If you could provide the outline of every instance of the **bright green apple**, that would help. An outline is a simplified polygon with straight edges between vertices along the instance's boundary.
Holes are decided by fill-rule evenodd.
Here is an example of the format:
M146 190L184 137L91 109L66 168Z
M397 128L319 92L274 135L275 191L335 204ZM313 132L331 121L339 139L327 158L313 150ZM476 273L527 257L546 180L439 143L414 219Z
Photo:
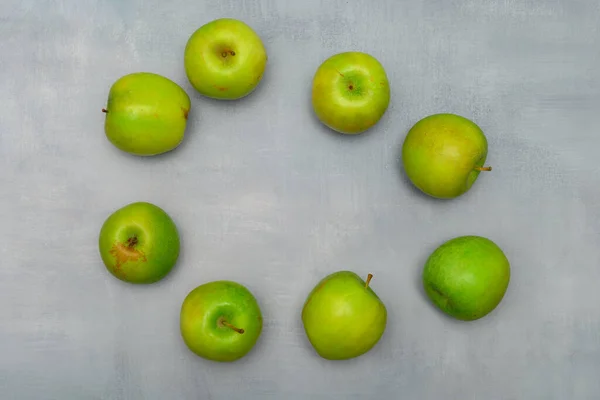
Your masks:
M158 206L145 202L136 202L127 205L115 211L106 219L101 228L99 236L99 251L104 264L108 271L120 280L131 283L147 284L158 281L167 275L175 265L180 251L180 240L177 228L174 222L166 212Z
M491 167L484 167L488 152L488 145L486 137L483 132L475 123L464 117L453 114L434 114L420 120L410 129L403 144L402 157L405 172L412 183L423 192L433 197L440 198L455 198L467 192L477 179L481 171L491 171Z
M126 75L118 79L110 88L107 105L102 111L106 113L105 120L105 134L109 141L120 150L139 156L151 156L167 152L176 148L183 140L186 128L187 120L191 105L189 96L179 85L165 77L153 73L139 72Z
M312 103L315 114L322 123L335 131L346 134L358 134L367 130L379 122L389 106L390 98L390 89L387 74L381 63L371 55L360 52L345 52L331 56L320 65L313 78L312 89Z
M501 249L493 242L486 238L478 236L461 236L445 242L432 253L426 262L422 276L423 285L428 296L437 307L447 314L457 319L466 321L475 320L483 317L495 309L504 297L510 280L510 266L507 258Z
M187 76L193 87L200 93L205 96L216 99L231 100L242 98L253 92L262 79L268 59L266 50L261 39L253 29L245 23L239 20L228 18L220 18L212 21L198 28L189 38L184 51L184 65Z
M184 299L180 312L180 332L185 343L192 352L205 359L222 362L229 362L237 360L243 357L255 346L262 330L263 320L259 304L251 292L244 286L235 282L222 280L206 283L195 288Z
M368 275L366 282L353 272L347 271L338 271L323 278L310 293L305 302L302 312L302 319L305 331L310 342L318 354L325 359L334 360L350 359L364 354L374 347L383 335L387 321L387 311L384 304L369 285L372 275Z

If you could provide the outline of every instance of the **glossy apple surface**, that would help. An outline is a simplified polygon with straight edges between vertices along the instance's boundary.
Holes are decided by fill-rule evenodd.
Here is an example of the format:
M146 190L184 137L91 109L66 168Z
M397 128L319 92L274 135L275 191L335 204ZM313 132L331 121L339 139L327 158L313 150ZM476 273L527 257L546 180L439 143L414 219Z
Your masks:
M180 145L184 138L191 105L189 96L179 85L165 77L153 73L139 72L120 77L110 88L107 104L105 110L105 134L108 140L116 147L125 152L140 156L151 156L171 151Z
M402 160L405 172L410 181L423 192L433 197L447 199L458 197L470 190L482 171L491 171L491 167L484 167L488 152L488 142L482 130L471 120L455 114L435 114L424 118L416 123L409 131L404 141L402 149Z
M262 40L252 28L242 21L229 18L220 18L212 21L198 28L189 38L184 51L184 64L187 77L194 88L203 95L212 98L224 100L234 100L247 96L255 90L261 81L266 68L268 57Z
M230 362L240 359L250 352L257 342L262 332L263 318L258 302L251 292L244 286L236 282L222 280L206 283L197 287L188 294L184 300L180 312L180 329L182 338L189 349L197 355L206 359L221 362Z
M360 356L372 349L378 342L385 331L387 320L387 311L384 304L369 285L372 274L368 277L366 282L355 273L350 271L340 271L329 275L322 279L309 294L305 302L302 312L302 320L307 337L318 354L325 359L334 360L348 359Z
M146 202L136 202L127 205L115 211L106 219L101 228L99 236L99 251L103 262L107 270L115 277L126 282L144 284L157 282L166 276L176 264L180 250L180 240L178 230L173 220L164 210L153 204Z
M387 110L390 100L390 88L388 79L385 69L379 61L371 55L360 52L344 52L332 56L323 62L318 68L313 78L312 87L312 101L313 109L318 119L324 124L335 131L346 134L358 134L364 132L377 124Z
M432 302L443 312L456 319L469 321L484 317L498 306L506 293L510 279L510 266L509 261L498 245L486 238L478 236L462 236L447 241L435 250L427 260L423 270L422 279L425 291Z

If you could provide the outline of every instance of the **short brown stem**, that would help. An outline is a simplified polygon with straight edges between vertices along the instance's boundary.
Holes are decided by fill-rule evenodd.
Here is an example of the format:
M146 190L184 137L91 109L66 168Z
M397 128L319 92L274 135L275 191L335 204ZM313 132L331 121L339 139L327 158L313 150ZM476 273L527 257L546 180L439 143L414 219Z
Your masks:
M367 277L366 283L365 284L365 288L368 288L369 285L371 280L373 277L373 275L369 273Z
M478 171L492 171L492 167L490 166L486 167L475 167L474 169Z
M108 110L104 108L102 108L102 112L104 113L108 113Z
M239 333L239 334L243 334L245 331L242 329L238 328L227 322L223 320L221 320L221 324L226 327L227 327Z

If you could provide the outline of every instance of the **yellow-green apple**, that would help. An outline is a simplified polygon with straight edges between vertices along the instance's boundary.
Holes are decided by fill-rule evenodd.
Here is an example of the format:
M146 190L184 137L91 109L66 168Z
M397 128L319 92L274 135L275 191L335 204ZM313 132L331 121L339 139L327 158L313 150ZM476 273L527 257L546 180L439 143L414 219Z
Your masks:
M360 52L343 52L332 56L323 62L318 68L313 78L312 87L312 103L315 114L322 123L335 131L346 134L359 134L377 124L388 108L390 100L390 89L387 74L381 63L371 55Z
M106 114L105 119L105 134L109 141L117 148L128 153L140 156L151 156L171 151L180 145L184 138L188 115L191 105L189 96L179 85L167 78L157 74L145 72L137 72L120 77L110 88L107 104L103 110Z
M245 356L256 344L262 331L263 319L258 302L248 288L236 282L225 280L221 280L202 284L191 291L183 301L180 311L180 331L184 342L193 353L208 360L223 362L232 362Z
M497 307L506 293L510 279L510 264L503 251L493 242L486 238L474 235L457 237L447 241L437 248L429 257L423 269L422 280L426 292L433 304L445 313L457 319L467 321L474 320L484 317Z
M184 65L187 76L191 84L198 92L207 97L226 100L232 100L242 98L253 92L261 81L266 68L268 56L262 40L252 28L242 21L229 18L220 18L212 21L198 28L189 38L184 51Z
M458 115L445 113L431 115L420 120L410 129L404 141L402 151L402 160L405 172L410 181L423 192L433 197L446 199L458 197L470 189L482 171L491 171L491 167L484 167L488 152L488 143L486 137L480 127L470 120Z
M372 349L378 342L385 331L387 320L387 311L385 305L369 285L372 275L368 275L366 282L361 279L356 273L349 271L338 271L323 278L308 295L302 310L302 320L307 337L318 354L323 358L330 360L339 360L348 359L360 356Z
M99 236L99 251L103 262L108 271L117 278L126 282L140 284L147 284L157 282L166 276L172 269L176 263L180 250L180 239L177 227L171 217L162 208L147 202L136 202L127 205L115 211L106 219L101 228Z

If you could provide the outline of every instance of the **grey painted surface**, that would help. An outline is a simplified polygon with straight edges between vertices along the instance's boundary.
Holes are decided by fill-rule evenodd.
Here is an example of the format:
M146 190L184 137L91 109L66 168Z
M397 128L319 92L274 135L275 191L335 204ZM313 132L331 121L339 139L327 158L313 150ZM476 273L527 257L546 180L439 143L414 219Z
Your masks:
M59 1L7 0L0 10L0 219L0 389L2 399L529 399L600 399L600 174L596 157L600 142L600 4L595 0L461 1L377 1L315 1ZM398 163L399 149L407 129L419 119L434 112L455 112L474 119L488 135L493 172L482 176L469 194L455 201L435 201L420 195L406 183ZM123 74L141 70L160 73L183 85L194 101L187 136L180 149L164 156L144 159L121 154L104 139L102 109L111 83ZM299 315L306 294L321 277L340 268L375 275L372 285L389 307L389 326L378 347L363 357L346 362L327 362L316 357L305 339ZM487 236L502 246L512 263L512 281L503 303L492 315L473 323L457 323L434 310L419 288L420 269L429 252L450 237L472 233ZM206 362L188 352L178 334L178 313L182 299L196 285L215 279L236 279L256 293L265 314L265 330L254 352L239 362L227 365ZM227 103L203 99L193 91L183 75L182 56L187 37L200 25L222 15L245 20L263 37L270 57L265 78L257 92L242 101ZM103 269L96 246L98 230L109 213L127 202L148 200L166 209L178 223L184 243L180 261L167 280L152 286L130 286L114 279ZM348 50L366 51L381 59L391 78L392 104L382 122L367 135L351 138L330 133L313 118L309 104L310 82L316 67L330 54Z

